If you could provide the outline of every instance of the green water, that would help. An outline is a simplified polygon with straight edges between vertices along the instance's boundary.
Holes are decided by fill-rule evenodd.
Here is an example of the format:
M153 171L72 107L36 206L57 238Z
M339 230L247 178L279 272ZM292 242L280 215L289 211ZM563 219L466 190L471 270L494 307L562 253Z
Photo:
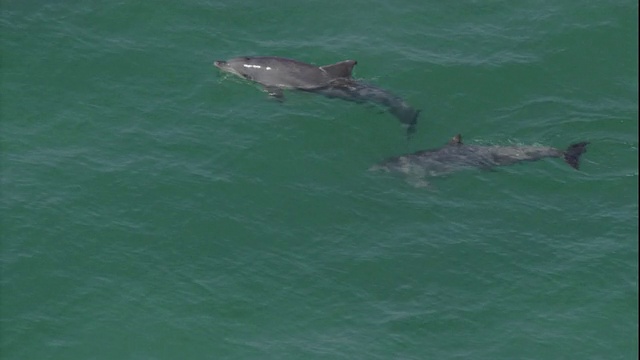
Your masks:
M3 1L1 7L1 219L0 359L636 359L638 355L638 3L633 1L347 1L186 1L180 2ZM422 111L415 137L408 142L397 119L375 107L289 91L284 102L273 101L255 85L219 73L211 62L241 55L271 55L289 57L320 65L347 59L358 60L354 76L393 92ZM473 144L566 146L577 141L591 141L578 172L556 158L488 171L467 171L431 180L432 188L414 188L401 177L366 171L370 166L390 156L441 145L457 132Z

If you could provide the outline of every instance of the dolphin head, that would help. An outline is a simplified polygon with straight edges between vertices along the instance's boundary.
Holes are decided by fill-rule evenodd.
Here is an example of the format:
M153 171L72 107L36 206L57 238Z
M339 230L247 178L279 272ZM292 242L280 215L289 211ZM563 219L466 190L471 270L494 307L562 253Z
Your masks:
M227 61L223 60L218 60L214 61L214 65L222 71L236 75L242 77L247 77L246 73L242 71L244 63L238 59L231 59ZM244 58L247 59L249 58Z
M268 75L273 72L273 62L272 58L266 57L238 57L230 59L213 61L215 66L224 72L230 73L246 79L262 83L265 85L272 85L273 80Z

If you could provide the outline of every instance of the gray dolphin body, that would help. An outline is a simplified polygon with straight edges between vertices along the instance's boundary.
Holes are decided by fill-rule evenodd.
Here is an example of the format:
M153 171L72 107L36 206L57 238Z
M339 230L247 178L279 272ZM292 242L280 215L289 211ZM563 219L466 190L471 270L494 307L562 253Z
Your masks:
M239 57L224 61L215 61L214 65L224 72L230 73L261 84L270 95L282 98L282 89L293 89L317 93L333 98L339 98L350 101L359 102L371 102L385 107L404 124L408 126L408 134L414 133L419 112L400 98L383 89L352 79L352 69L358 63L354 60L347 60L333 64L320 67L295 60L277 57Z
M439 148L419 151L414 153L390 158L370 168L370 170L381 170L389 172L398 172L409 176L408 181L417 186L424 186L428 184L422 179L426 177L442 175L470 168L491 169L498 166L505 166L527 161L534 161L546 158L555 158L562 157L572 167L578 170L580 156L585 153L588 142L583 142L572 144L564 151L553 147L535 146L492 146L466 145L462 143L461 135L457 134L447 145Z

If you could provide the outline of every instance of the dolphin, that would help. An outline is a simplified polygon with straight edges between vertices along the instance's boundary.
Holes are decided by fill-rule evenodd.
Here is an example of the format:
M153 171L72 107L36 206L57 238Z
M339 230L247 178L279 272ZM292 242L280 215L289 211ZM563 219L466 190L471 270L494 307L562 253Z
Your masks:
M489 170L499 166L505 166L527 161L535 161L545 158L555 158L562 157L566 163L575 169L579 169L579 160L581 155L586 152L586 147L590 142L581 142L572 144L564 151L553 147L537 146L495 146L467 145L462 143L462 137L459 133L451 139L444 147L419 151L409 154L389 158L373 166L369 170L380 170L388 172L398 172L408 176L408 181L416 186L425 186L429 185L423 178L443 175L469 168L478 168Z
M214 65L221 70L260 84L270 95L279 99L283 99L283 90L292 89L317 93L333 98L338 98L355 102L369 102L383 106L401 122L407 126L407 131L409 135L415 132L419 112L399 97L381 88L353 79L352 74L353 67L358 63L354 60L347 60L324 66L317 66L291 59L276 57L263 56L259 57L239 57L226 60L215 60Z

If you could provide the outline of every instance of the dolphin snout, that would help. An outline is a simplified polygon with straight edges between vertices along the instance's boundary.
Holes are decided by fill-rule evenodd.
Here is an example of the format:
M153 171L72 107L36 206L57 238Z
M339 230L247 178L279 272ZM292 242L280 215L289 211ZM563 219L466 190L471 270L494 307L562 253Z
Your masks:
M215 60L217 61L214 61L214 65L217 67L221 67L226 65L226 61L219 60Z

